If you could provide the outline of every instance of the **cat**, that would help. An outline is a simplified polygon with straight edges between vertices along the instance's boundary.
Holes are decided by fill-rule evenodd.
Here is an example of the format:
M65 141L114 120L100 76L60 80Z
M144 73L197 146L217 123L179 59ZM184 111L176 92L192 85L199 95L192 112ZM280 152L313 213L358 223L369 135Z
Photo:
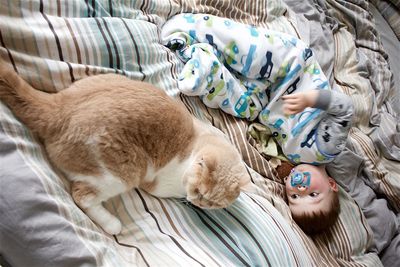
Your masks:
M50 161L55 167L62 171L70 182L72 196L76 204L95 222L111 235L121 233L121 221L103 207L102 203L108 199L134 188L140 188L155 196L183 198L201 208L213 209L226 207L236 200L241 190L245 190L250 182L250 177L238 151L225 137L221 131L193 117L182 103L169 96L162 90L148 83L135 81L119 74L101 74L84 78L73 83L70 87L53 94L37 90L32 87L4 63L0 63L0 100L8 106L17 117L35 133L44 146Z

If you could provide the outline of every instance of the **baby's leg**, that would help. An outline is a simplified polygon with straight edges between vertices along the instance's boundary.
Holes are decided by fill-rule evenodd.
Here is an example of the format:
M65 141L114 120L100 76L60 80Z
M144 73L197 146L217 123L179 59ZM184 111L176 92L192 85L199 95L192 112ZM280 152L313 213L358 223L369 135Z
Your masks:
M191 60L187 61L179 77L178 84L180 91L187 95L193 95L200 96L205 105L212 108L220 108L225 112L232 115L243 118L254 119L258 114L267 101L265 91L261 88L266 86L257 80L242 79L242 81L235 77L228 68L223 65L220 60L215 54L211 45L202 43L200 44L195 44L189 47L190 53L185 55Z
M179 76L178 80L178 84L180 91L187 95L197 96L201 96L207 94L209 90L208 86L211 82L217 78L216 75L218 70L222 67L221 64L213 52L213 47L207 44L195 44L186 49L190 51L185 51L185 54L189 59L185 64Z

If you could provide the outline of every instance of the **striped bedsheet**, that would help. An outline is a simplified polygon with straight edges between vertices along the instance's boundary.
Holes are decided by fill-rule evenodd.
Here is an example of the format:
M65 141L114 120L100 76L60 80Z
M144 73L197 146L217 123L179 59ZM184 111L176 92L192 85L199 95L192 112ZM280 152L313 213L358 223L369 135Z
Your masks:
M112 72L155 84L173 97L180 98L192 114L222 130L239 149L258 188L257 194L244 194L228 209L208 211L200 209L174 199L159 199L137 189L112 199L106 203L107 208L121 219L124 228L119 236L110 236L104 233L73 203L66 180L59 172L51 167L42 148L26 127L20 123L4 105L0 103L0 158L4 164L0 165L0 186L8 189L0 192L0 209L3 215L0 219L0 254L14 266L82 266L209 266L381 266L377 251L372 249L373 234L360 208L345 190L340 190L341 211L339 221L329 232L314 238L307 237L292 220L284 198L283 185L266 158L262 157L246 134L249 123L227 115L218 110L206 108L199 99L182 96L178 93L176 79L182 65L174 54L160 44L159 33L161 24L172 15L182 12L202 12L227 17L243 22L268 27L293 34L314 46L333 82L340 84L339 89L351 94L357 103L357 124L351 135L351 148L366 160L365 171L379 192L386 195L392 205L400 210L399 192L400 178L397 154L387 149L396 131L389 126L395 118L387 104L392 89L386 82L389 74L385 70L385 59L367 51L378 51L376 40L366 44L366 55L382 64L384 70L371 80L365 77L362 70L357 69L357 58L355 52L363 37L354 35L356 31L342 27L332 28L329 53L324 53L323 44L313 42L311 24L281 0L238 1L230 0L154 0L108 1L92 0L56 1L44 0L22 1L0 0L0 54L21 76L38 89L55 92L67 87L73 82L87 76ZM310 6L316 10L325 9L326 16L331 20L351 25L352 9L340 0L328 0L318 7ZM371 131L381 124L391 129ZM347 17L342 17L344 10L348 10Z

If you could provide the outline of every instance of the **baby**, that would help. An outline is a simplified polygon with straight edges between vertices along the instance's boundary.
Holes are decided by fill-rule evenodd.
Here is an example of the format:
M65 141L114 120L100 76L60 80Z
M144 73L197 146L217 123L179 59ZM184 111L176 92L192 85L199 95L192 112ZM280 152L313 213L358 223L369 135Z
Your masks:
M338 194L338 188L334 179L329 177L323 165L317 166L310 164L300 164L291 170L289 176L285 178L285 187L289 205L293 218L303 231L311 235L320 233L332 226L337 220L340 208ZM316 107L323 108L320 101L327 101L327 99L321 99L320 91L314 90L283 96L283 109L286 114L295 114L300 112L307 107Z
M294 218L304 231L310 234L318 233L332 225L336 220L339 209L336 182L327 175L323 165L330 162L344 149L350 126L353 109L351 100L347 95L331 89L328 80L322 71L311 50L304 42L288 34L238 23L228 19L202 14L179 14L166 22L161 31L162 42L168 47L176 51L177 55L185 64L178 79L179 90L185 94L199 96L206 105L212 108L220 108L224 111L237 117L253 120L257 119L271 130L273 136L290 162L296 165L286 182L286 191L288 195L290 209Z

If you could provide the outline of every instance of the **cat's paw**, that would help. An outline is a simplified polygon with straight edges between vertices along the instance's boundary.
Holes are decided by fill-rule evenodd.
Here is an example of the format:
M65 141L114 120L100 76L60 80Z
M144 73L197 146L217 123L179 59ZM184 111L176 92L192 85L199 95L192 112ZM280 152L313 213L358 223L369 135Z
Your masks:
M112 218L110 218L107 222L103 223L102 227L104 231L112 235L115 235L120 233L122 229L122 225L119 219L118 219L114 217Z

